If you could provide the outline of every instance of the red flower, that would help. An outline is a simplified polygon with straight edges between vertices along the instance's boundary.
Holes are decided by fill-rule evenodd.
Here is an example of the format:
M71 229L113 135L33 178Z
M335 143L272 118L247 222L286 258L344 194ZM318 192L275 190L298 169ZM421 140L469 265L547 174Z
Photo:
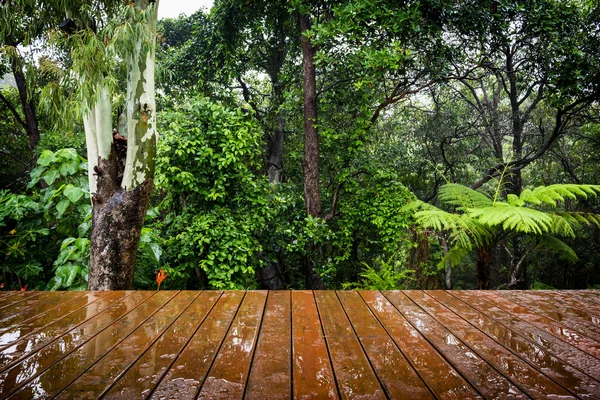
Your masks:
M158 271L156 271L156 281L158 285L158 289L160 289L160 286L162 282L167 276L167 275L162 269Z

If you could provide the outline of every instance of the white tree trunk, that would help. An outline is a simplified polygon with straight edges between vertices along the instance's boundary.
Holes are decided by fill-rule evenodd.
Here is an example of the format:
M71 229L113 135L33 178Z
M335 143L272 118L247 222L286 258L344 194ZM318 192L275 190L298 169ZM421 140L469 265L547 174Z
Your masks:
M98 165L98 158L107 159L110 153L112 140L112 109L110 95L107 87L101 82L96 86L94 104L90 106L88 111L84 116L84 128L86 135L87 149L89 189L92 194L96 192L97 188L97 176L95 169Z
M128 142L126 162L122 185L126 190L131 190L140 185L149 178L153 177L158 136L156 129L156 116L154 75L155 67L155 39L151 41L149 52L142 53L145 46L139 42L129 61L129 69L126 110ZM158 0L153 6L153 13L152 20L147 24L153 39L156 34L156 27ZM140 2L139 8L144 9L150 5L147 0Z

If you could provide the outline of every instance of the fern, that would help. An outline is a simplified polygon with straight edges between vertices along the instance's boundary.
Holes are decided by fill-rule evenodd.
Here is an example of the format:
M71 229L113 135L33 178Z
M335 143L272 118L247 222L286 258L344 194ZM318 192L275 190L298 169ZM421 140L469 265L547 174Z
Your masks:
M478 247L483 245L488 242L493 235L492 231L479 223L465 214L456 214L447 212L430 205L421 207L425 209L414 214L417 223L424 228L439 231L446 231L450 232L450 239L455 243L462 247L470 250L474 247Z
M456 207L457 213L448 212L421 201L415 201L407 206L420 226L440 232L448 232L452 246L438 267L443 268L448 260L453 267L458 264L475 248L497 245L498 239L517 234L533 235L537 244L554 252L563 259L573 261L577 259L575 252L565 243L553 235L575 238L575 227L593 225L600 227L600 215L585 212L545 211L531 207L542 206L556 208L558 204L568 199L588 198L600 194L600 185L559 184L523 190L519 196L508 194L506 202L492 200L483 194L464 186L455 184L446 184L440 188L438 198L443 204Z
M438 265L438 269L441 270L445 269L447 261L449 260L452 267L459 265L462 261L472 250L467 248L456 246L449 250L447 254L443 257L441 261Z
M404 287L403 281L411 279L410 275L414 273L414 270L404 269L396 272L395 267L394 256L387 260L387 261L380 258L376 258L376 263L379 264L378 267L374 268L363 262L365 269L360 273L361 281L357 283L347 283L343 284L343 289L388 290L394 290Z
M538 205L544 203L556 207L558 202L564 202L566 198L573 199L582 198L587 199L590 197L594 197L598 194L600 194L600 185L557 184L556 184L554 185L537 187L533 191L528 189L523 190L519 198L522 207L527 203Z
M559 257L564 260L573 262L578 260L577 256L573 249L564 242L554 236L547 234L540 236L540 245L549 250L553 252Z
M493 202L490 198L483 194L465 186L457 184L446 184L441 187L438 194L438 199L442 202L446 204L458 207L460 211L472 208L479 208L492 206Z
M495 206L468 210L468 215L489 228L500 227L506 231L513 231L527 234L532 233L541 235L551 230L553 219L546 213L526 207L518 207L505 203L496 203Z

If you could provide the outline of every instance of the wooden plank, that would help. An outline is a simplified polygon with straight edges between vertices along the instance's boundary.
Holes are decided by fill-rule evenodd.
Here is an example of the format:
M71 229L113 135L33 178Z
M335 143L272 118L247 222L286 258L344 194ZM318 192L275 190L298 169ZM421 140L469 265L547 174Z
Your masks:
M542 295L571 309L572 308L579 310L584 310L592 314L593 318L591 322L596 326L600 325L600 305L592 301L585 300L576 294L568 294L562 291L552 290L536 290L536 294Z
M141 303L150 297L153 293L145 292L138 292L126 297L120 302L100 313L41 348L30 354L27 348L21 351L2 351L3 362L10 361L9 365L4 367L0 375L0 397L12 392L14 388L23 384L50 367L65 356L89 340L116 320L137 307ZM28 356L16 358L24 353Z
M314 293L332 364L338 388L342 398L347 399L358 393L374 399L386 397L375 373L366 357L359 341L334 291L315 291Z
M62 383L64 388L57 397L65 399L76 398L93 398L108 390L115 382L165 331L188 307L201 292L185 291L180 293L168 302L147 320L141 324L130 334L111 350L84 372L77 376L75 380L67 386L68 382L64 377Z
M166 398L189 399L195 399L216 355L245 295L243 291L232 291L224 293L187 345L179 355L168 372L151 394L151 398L158 399Z
M232 324L200 391L198 398L205 399L242 399L250 369L256 343L261 324L264 309L267 297L267 291L250 291L246 295Z
M18 326L23 322L47 312L62 304L68 303L79 298L83 298L85 294L84 292L63 292L59 293L51 291L50 296L38 297L39 301L33 305L22 309L18 312L4 318L0 317L0 334L10 329Z
M118 380L113 386L103 392L97 392L102 396L112 399L124 399L143 398L147 397L155 386L169 369L179 354L205 319L222 294L220 291L204 291L194 301L177 319L158 340L153 343L144 353Z
M291 395L292 366L291 359L291 291L269 291L264 313L262 327L259 334L257 345L247 385L245 398L261 400L271 398L289 399Z
M107 292L83 292L82 297L77 297L68 302L62 303L55 307L49 310L15 325L0 328L0 350L25 337L34 332L41 330L47 325L63 317L74 310L85 307L91 303L98 300L107 294Z
M596 306L600 306L600 290L560 290L559 293L576 298L585 304L588 304L592 303Z
M46 299L53 294L52 293L46 292L23 292L22 296L12 297L10 298L14 300L0 309L0 320L4 320L13 315L21 312L35 306L39 303L40 299Z
M15 313L19 312L20 309L27 308L35 305L38 301L38 299L41 294L47 292L35 292L32 291L28 292L21 292L14 296L12 296L6 299L0 299L0 319L4 319Z
M384 292L385 296L395 305L406 320L426 338L462 375L466 379L485 397L491 399L518 398L528 398L521 389L486 361L485 358L475 352L443 325L425 311L399 292Z
M402 353L376 319L364 301L356 291L339 291L337 294L354 329L388 397L394 399L404 398L411 399L432 399L433 395Z
M111 350L140 325L146 322L171 299L177 295L177 291L160 291L127 314L110 325L72 352L65 356L48 368L44 369L38 368L33 375L33 379L29 378L24 385L17 385L13 391L12 397L16 399L48 398L54 396L83 371Z
M338 393L318 313L312 291L293 291L292 296L292 350L293 372L292 386L294 398L324 398L333 399L338 398Z
M548 298L541 297L535 294L530 294L525 291L520 291L516 293L508 293L512 291L498 291L497 294L513 302L551 319L562 325L578 331L582 334L597 341L600 341L600 327L596 326L592 323L593 319L589 314L584 311L575 309L565 310L557 304Z
M600 343L583 335L572 329L559 324L549 318L545 317L517 304L512 302L493 292L482 291L481 296L503 310L534 325L558 338L599 359L600 359Z
M552 396L560 396L571 397L568 391L506 349L461 318L424 293L419 291L405 291L403 295L399 293L385 293L389 300L398 307L403 307L403 303L409 298L431 315L465 343L477 354L486 360L516 384L531 397L542 399Z
M3 347L0 351L0 372L9 365L26 356L38 350L67 332L75 328L94 316L108 308L116 305L118 301L131 294L130 292L113 292L105 295L97 302L92 303L85 307L81 308L58 319L42 328L33 331L21 337L14 337L15 341Z
M475 291L449 291L447 293L466 303L470 306L487 315L496 321L526 337L529 341L543 348L566 363L571 365L586 373L596 380L600 380L600 360L573 346L559 339L545 331L524 321L497 307L483 298Z
M427 291L428 295L437 300L446 307L462 318L466 320L519 357L523 359L568 390L572 394L576 396L583 394L600 396L600 386L598 382L589 376L566 363L536 344L529 342L517 332L511 330L495 321L489 317L455 298L449 294L442 291Z
M398 311L381 293L374 291L359 291L361 296L387 332L428 386L439 399L465 399L482 398L479 394L432 346Z

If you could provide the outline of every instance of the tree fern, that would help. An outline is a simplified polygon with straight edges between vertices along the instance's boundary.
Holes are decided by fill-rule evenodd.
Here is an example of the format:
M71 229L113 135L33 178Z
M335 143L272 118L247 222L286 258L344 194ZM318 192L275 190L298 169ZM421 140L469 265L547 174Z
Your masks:
M553 207L557 207L557 202L564 202L565 198L574 199L580 198L587 199L590 197L594 197L598 194L600 194L600 185L557 184L556 184L554 185L537 187L533 190L526 189L522 191L518 199L519 200L512 200L509 196L509 202L517 206L523 206L527 203L538 205L545 203ZM517 196L512 195L512 199Z
M518 207L505 203L497 203L491 207L469 209L467 212L469 216L485 226L490 227L500 227L505 231L513 231L527 234L532 233L541 235L550 231L552 226L552 217L541 211L525 207Z
M452 247L439 265L443 266L448 259L453 266L461 262L464 257L476 248L493 247L500 241L514 235L524 235L531 236L533 240L531 248L544 246L566 260L576 260L577 256L569 246L553 235L575 238L575 227L593 225L600 227L600 215L582 212L547 211L542 208L555 208L567 199L589 198L600 194L600 185L558 184L538 187L532 190L526 188L519 196L508 194L506 202L491 199L484 194L458 184L447 184L440 188L438 198L441 203L454 208L457 212L449 212L418 200L407 206L413 211L416 223L424 228L442 232L448 232Z
M493 201L484 194L462 185L456 184L446 184L441 187L438 194L438 199L442 202L449 205L458 207L460 211L472 208L479 208L491 206L493 205Z
M552 235L544 234L539 239L540 245L556 254L560 258L567 261L576 261L579 259L573 249L564 242L558 238Z

